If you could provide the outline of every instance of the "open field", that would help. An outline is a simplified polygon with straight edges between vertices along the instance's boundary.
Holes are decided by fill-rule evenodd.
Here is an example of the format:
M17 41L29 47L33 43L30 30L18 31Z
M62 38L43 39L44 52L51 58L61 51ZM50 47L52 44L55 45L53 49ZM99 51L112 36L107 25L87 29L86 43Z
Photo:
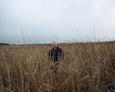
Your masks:
M48 58L47 52L50 47L50 45L35 45L15 46L0 46L0 92L115 92L115 63L115 44L114 42L112 43L104 43L74 44L65 44L61 45L64 50L65 57L58 68L58 70L57 74L53 74L52 62Z

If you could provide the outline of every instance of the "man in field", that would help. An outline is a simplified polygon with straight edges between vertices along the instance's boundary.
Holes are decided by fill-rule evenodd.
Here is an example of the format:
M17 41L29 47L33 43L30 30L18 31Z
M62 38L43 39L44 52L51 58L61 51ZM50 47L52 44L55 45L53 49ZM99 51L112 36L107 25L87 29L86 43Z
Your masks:
M49 53L49 56L54 63L55 64L59 64L62 59L64 58L64 54L62 48L61 49L57 43L53 43L51 49L50 48L48 55Z

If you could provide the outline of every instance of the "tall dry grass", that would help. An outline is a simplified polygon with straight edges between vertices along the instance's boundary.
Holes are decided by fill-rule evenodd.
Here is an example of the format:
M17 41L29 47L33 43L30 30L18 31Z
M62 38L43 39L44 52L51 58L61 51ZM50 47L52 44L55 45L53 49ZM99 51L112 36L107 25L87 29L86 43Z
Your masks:
M115 44L113 43L108 44L102 43L96 43L92 44L88 43L90 44L65 44L61 46L64 50L65 55L64 59L58 67L58 69L57 74L53 73L53 69L51 67L53 62L48 59L48 57L47 52L49 48L49 45L45 45L15 46L1 46L0 49L0 92L112 92L114 85L115 81Z

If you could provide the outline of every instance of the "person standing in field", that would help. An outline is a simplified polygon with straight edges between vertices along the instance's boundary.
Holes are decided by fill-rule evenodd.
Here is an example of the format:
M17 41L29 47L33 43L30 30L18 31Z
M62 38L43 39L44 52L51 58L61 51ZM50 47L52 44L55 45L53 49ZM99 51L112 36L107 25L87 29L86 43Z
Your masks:
M54 70L52 71L52 75L53 81L52 82L55 89L52 89L52 92L59 92L58 89L58 85L57 84L59 81L60 77L58 75L59 73L58 68L59 70L60 61L62 61L64 57L64 53L62 48L56 43L53 43L51 46L51 48L48 53L49 57L53 63L51 66L51 70Z
M48 54L50 59L52 60L54 64L59 64L62 59L63 61L64 55L63 49L56 43L53 43L51 49L50 49Z

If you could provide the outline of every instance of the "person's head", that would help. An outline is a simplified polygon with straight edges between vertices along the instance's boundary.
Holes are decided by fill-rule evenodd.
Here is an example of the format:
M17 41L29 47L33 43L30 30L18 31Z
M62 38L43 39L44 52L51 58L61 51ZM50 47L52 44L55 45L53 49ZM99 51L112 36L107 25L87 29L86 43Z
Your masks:
M58 48L59 46L55 41L52 45L52 48Z

